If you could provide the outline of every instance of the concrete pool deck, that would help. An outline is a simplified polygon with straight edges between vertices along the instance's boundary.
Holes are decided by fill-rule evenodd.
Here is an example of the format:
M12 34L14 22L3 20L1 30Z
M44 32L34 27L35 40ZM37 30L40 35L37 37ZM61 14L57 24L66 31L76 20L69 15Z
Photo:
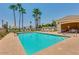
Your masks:
M53 46L47 48L35 54L38 55L79 55L79 34L77 34L77 38L75 33L74 35L69 33L69 34L66 33L66 34L72 36L70 38L66 39L63 41ZM58 33L52 32L54 33L50 32L46 32L44 33L56 34ZM62 34L57 34L60 35L64 35Z
M21 55L25 54L21 45L18 39L17 35L14 34L14 33L11 33L7 34L4 38L0 40L0 55Z
M57 44L53 46L51 46L38 52L35 54L33 55L79 55L79 33L76 38L76 36L73 36ZM8 33L10 34L7 34L4 38L0 40L0 55L25 55L25 53L23 48L16 34L12 33ZM56 34L58 33L50 32L46 32L44 33ZM62 33L62 35L63 35L63 34ZM67 33L67 35L68 35L68 34Z

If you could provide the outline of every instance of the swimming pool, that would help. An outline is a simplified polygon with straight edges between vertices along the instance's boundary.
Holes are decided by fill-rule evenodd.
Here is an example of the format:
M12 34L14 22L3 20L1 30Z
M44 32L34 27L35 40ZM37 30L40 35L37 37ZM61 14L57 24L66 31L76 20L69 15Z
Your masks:
M21 43L24 48L25 52L29 55L35 54L36 53L46 48L48 48L48 47L58 43L59 42L63 41L65 38L65 37L51 34L38 33L34 32L29 32L27 33L22 33L18 34L19 39Z

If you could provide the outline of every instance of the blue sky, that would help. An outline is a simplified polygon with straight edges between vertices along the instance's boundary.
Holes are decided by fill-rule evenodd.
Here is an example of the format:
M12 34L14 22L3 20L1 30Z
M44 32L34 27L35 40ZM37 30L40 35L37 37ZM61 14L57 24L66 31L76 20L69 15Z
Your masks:
M65 16L72 15L79 15L79 4L75 3L76 4L73 4L69 3L71 4L65 3L66 4L62 3L64 4L60 3L62 4L57 3L56 5L56 3L52 4L54 3L50 3L44 4L46 3L38 4L39 3L35 4L37 3L33 4L27 3L29 4L26 3L21 5L26 9L26 14L24 16L24 26L27 26L28 28L30 20L32 21L32 25L34 26L34 19L32 15L32 10L35 8L39 8L42 13L41 18L41 24L50 23L54 20L56 20ZM1 3L3 4L0 3L0 24L1 26L1 22L2 18L4 21L8 21L9 23L9 25L13 25L13 15L12 10L9 9L9 5L12 5L10 4L5 4ZM17 19L17 27L18 25L18 11L16 15Z

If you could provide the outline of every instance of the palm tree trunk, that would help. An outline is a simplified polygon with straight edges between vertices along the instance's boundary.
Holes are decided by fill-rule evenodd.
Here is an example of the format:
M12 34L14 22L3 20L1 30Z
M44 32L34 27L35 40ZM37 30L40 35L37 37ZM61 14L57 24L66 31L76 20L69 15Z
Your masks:
M40 18L38 21L38 30L40 30L40 28L39 28L41 21L40 23Z
M4 20L2 20L2 27L3 29Z
M40 20L38 20L38 25L40 25Z
M19 32L20 30L20 25L21 17L21 13L19 13Z
M16 21L15 10L13 10L14 18L14 28L16 28Z
M35 23L36 29L37 31L38 29L38 20L35 21L36 25Z
M37 21L35 21L35 30L37 30Z
M39 30L39 20L37 20L37 30Z
M23 12L22 14L22 31L23 29Z

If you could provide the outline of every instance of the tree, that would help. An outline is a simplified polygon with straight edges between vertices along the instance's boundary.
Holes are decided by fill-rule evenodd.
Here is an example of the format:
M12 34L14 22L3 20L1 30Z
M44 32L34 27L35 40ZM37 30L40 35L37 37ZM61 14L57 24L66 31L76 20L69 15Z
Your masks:
M9 9L10 8L12 11L13 9L14 21L14 28L16 28L16 20L15 11L17 10L17 6L15 5L10 5Z
M32 22L31 20L30 23L30 30L32 30L32 24L31 26Z
M42 25L39 25L39 28L42 28Z
M57 27L56 22L57 21L54 21L50 24L53 26L54 30L58 30L55 28Z
M34 8L33 11L33 16L35 19L35 26L36 30L38 30L40 17L41 13L41 12L38 8Z
M3 27L6 31L7 33L8 31L8 22L5 22L7 23L3 25Z
M22 7L20 11L22 15L22 29L23 29L24 17L25 12L26 14L26 10L23 8Z
M3 29L4 20L2 20L2 27Z
M56 21L54 21L50 24L55 27L56 27Z
M20 32L20 27L21 15L21 9L22 7L20 3L17 4L17 5L19 13L19 30Z

